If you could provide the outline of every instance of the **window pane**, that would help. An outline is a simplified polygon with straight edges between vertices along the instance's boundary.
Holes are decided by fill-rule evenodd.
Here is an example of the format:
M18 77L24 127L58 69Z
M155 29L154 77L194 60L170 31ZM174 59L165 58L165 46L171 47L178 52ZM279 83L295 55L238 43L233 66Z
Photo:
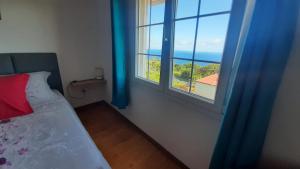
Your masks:
M138 55L137 60L137 64L136 62L137 66L136 65L137 69L137 76L142 78L147 79L148 73L147 74L148 70L148 56L146 55Z
M217 86L219 75L220 68L220 64L216 64L201 62L194 62L193 76L192 80L192 88L191 92L194 94L213 100L215 99L215 97Z
M138 43L139 46L138 49L139 47L138 52L141 53L148 53L149 47L149 27L140 27L139 30L139 43L138 41L139 45Z
M137 1L139 2L139 26L146 25L150 24L150 0L141 0Z
M176 18L181 18L193 16L196 16L198 11L198 1L200 0L177 0L177 5Z
M207 17L199 18L198 34L197 37L196 52L195 59L200 60L202 60L220 62L222 58L226 37L228 26L229 18L229 14L222 14L224 15L219 15Z
M229 11L231 10L232 0L201 0L200 13L200 15L214 13L218 12Z
M175 24L175 31L174 50L174 57L179 58L185 58L192 59L193 55L194 43L196 28L196 19L189 19L187 20L176 21Z
M219 62L219 64L222 60L222 53L214 52L205 52L197 51L195 54L195 60L207 61L214 62Z
M164 22L164 18L165 6L165 0L151 0L151 24L157 23L161 23Z
M161 62L161 58L156 56L150 56L149 63L149 80L150 80L154 82L158 83L160 82L160 78Z
M150 48L149 52L150 54L154 54L161 55L162 44L163 36L163 25L157 25L155 26L151 26L150 31L151 31L150 34Z
M188 61L176 59L174 59L173 62L173 74L172 83L172 87L178 89L188 92L189 92L191 75L192 65L192 61Z

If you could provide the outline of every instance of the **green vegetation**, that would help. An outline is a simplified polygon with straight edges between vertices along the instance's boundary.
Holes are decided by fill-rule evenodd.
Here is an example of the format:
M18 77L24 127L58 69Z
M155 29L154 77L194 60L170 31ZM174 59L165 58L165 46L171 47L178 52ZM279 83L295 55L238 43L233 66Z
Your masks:
M153 59L149 60L149 80L153 81L157 83L161 82L160 81L160 77L161 61L158 59Z
M190 63L186 64L175 64L173 67L173 78L174 76L173 83L173 87L178 88L182 90L187 91L189 90L189 85L191 74L192 65L193 64ZM220 66L219 64L208 64L204 66L202 66L198 64L194 64L193 83L197 80L207 76L212 75L219 72ZM161 61L158 59L154 59L152 58L149 62L149 70L150 68L149 76L149 80L159 83L160 81L160 75ZM195 90L193 85L192 87L192 91Z
M196 64L194 65L194 69L193 82L197 80L205 77L208 76L218 73L220 70L220 65L218 64L209 64L205 66L201 66Z
M173 72L174 78L173 83L173 87L178 88L185 91L189 91L189 84L191 76L192 63L187 63L189 64L175 64L173 67ZM204 77L215 74L219 72L220 66L219 64L210 64L203 66L202 66L198 64L194 64L194 67L192 79L192 89L191 87L192 92L195 92L195 81Z

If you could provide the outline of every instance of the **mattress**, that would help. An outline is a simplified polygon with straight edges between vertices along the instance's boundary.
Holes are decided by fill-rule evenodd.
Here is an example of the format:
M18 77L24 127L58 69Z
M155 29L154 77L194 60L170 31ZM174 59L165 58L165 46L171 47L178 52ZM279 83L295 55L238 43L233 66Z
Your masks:
M58 95L57 99L56 99L35 105L32 106L35 112L29 115L15 118L5 121L1 121L0 126L0 169L110 169L109 165L90 137L77 116L74 110L62 95Z

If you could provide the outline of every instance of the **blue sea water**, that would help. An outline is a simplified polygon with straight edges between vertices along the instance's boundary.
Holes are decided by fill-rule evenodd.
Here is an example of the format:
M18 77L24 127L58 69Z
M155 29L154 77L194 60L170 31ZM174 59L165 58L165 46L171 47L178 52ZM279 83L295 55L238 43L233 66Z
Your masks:
M195 55L195 60L201 60L211 62L221 62L222 58L222 53L203 52L202 52L196 52ZM177 58L188 59L192 59L193 57L193 52L191 51L175 51L174 53L174 57ZM191 63L191 61L176 59L174 59L174 63L177 64L186 64ZM161 50L149 50L149 54L157 55L161 55ZM200 64L198 65L204 66L208 64L209 63L199 62L195 62L195 64ZM155 56L150 56L150 59L154 59L158 57Z

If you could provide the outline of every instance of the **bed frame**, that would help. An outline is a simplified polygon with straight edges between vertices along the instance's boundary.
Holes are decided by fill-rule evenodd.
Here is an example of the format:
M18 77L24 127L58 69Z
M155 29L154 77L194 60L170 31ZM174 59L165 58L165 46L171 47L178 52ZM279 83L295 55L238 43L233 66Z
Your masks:
M57 90L63 94L64 93L61 78L58 64L57 57L55 53L7 53L1 54L0 52L0 75L4 75L20 73L26 73L42 71L46 71L51 72L51 76L48 79L48 83L52 89L56 89Z

